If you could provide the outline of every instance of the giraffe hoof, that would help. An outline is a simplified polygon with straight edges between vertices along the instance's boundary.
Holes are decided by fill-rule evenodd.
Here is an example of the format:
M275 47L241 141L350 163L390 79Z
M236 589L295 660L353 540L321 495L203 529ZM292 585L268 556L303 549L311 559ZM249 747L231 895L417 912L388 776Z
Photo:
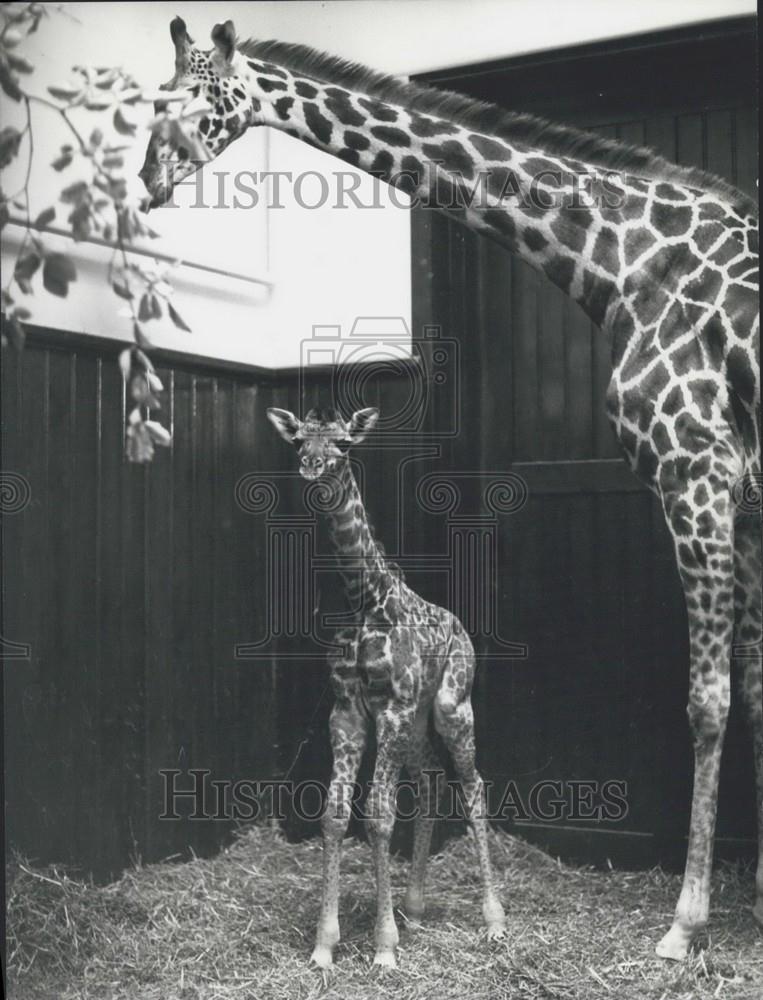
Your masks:
M379 966L387 968L397 968L397 963L394 951L390 950L383 950L381 951L377 951L374 957L373 963L375 966Z
M487 927L487 937L488 941L499 941L505 939L506 931L505 922L502 920L489 923Z
M424 902L419 899L406 899L403 906L403 911L408 921L411 922L420 923L424 916L426 908Z
M506 930L505 914L501 905L496 899L486 901L483 905L483 917L485 921L487 929L487 937L488 941L500 940L504 938Z
M658 957L674 961L683 961L690 952L695 933L686 930L675 923L658 943L655 950Z
M325 946L316 946L311 957L311 963L322 969L330 968L333 964L333 958L331 949Z
M763 928L763 898L758 898L752 910L753 918L760 927Z

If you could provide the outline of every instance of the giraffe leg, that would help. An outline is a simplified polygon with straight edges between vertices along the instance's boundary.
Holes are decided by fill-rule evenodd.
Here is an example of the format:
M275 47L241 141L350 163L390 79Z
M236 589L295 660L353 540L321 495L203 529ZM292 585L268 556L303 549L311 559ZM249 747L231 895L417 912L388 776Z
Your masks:
M339 872L342 841L351 815L352 793L368 734L368 718L360 707L351 701L346 703L337 703L331 713L330 730L333 755L333 769L322 821L323 847L323 876L322 901L316 936L316 943L310 960L323 969L332 965L333 950L340 938L338 918Z
M443 770L427 733L428 716L424 715L423 719L417 720L411 749L406 764L411 779L418 783L417 814L415 818L413 850L409 878L404 905L407 916L413 919L421 919L425 910L424 893L425 877L434 823L434 810L438 796L438 778Z
M660 957L678 960L685 958L694 940L707 925L720 763L730 698L730 660L733 623L733 517L728 489L714 497L712 522L709 517L692 517L690 504L680 494L664 498L666 515L675 540L678 564L686 599L690 638L690 690L687 710L694 743L695 770L687 859L682 887L671 928L655 948Z
M762 551L762 536L760 515L738 515L735 525L735 626L734 639L735 669L739 677L741 693L747 712L752 736L756 775L758 830L758 859L756 879L756 900L753 910L754 918L763 926L763 705L762 662L763 642L762 627L763 597L761 585Z
M486 922L489 940L503 938L505 931L505 915L494 888L487 834L487 806L484 782L476 768L476 759L473 713L470 697L474 668L474 654L467 636L463 633L454 637L449 661L443 676L443 680L434 702L435 725L452 757L463 792L468 819L474 835L483 884L483 915Z
M389 846L395 820L397 781L412 737L415 709L386 708L376 715L377 757L373 780L367 806L367 828L373 851L377 892L377 916L375 930L375 951L374 964L396 968L395 950L399 937L393 911L389 862Z

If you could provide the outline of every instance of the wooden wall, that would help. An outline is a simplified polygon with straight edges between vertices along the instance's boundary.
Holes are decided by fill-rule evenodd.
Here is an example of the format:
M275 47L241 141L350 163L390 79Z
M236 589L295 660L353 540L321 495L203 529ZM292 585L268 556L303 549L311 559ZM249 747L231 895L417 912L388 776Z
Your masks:
M27 485L29 501L3 521L7 841L33 858L79 864L106 878L136 856L151 861L190 848L203 853L218 846L234 825L226 821L162 820L164 781L160 769L209 769L211 778L265 780L286 775L323 777L329 760L325 732L327 712L325 650L300 633L298 624L315 611L297 596L292 624L283 620L284 595L298 567L289 561L279 578L288 585L268 592L268 549L274 538L305 537L305 496L293 451L278 437L264 415L271 404L299 412L332 400L332 373L318 373L303 381L294 373L236 372L175 356L156 368L165 385L164 421L174 428L173 446L144 468L123 460L123 392L116 343L33 329L21 357L9 350L3 357L3 466ZM403 438L395 449L369 452L364 477L382 536L395 531L397 494L392 467ZM363 381L364 399L395 413L405 402L410 380L385 369ZM328 611L341 604L333 573L321 574L317 604ZM258 504L262 480L278 495L271 512ZM236 647L265 639L255 659L237 657ZM274 517L287 520L275 533L267 527Z

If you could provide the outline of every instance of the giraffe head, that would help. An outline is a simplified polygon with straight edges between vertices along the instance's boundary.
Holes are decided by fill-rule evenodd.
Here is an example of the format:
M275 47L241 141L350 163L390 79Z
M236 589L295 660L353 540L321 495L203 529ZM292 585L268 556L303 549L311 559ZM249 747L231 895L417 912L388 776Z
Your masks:
M266 414L282 437L297 448L300 461L300 473L304 479L316 480L326 473L335 473L339 464L344 460L350 447L361 442L375 425L380 412L374 408L366 408L355 412L350 420L346 421L334 410L311 409L303 422L289 411L270 407Z
M211 35L213 46L208 52L197 48L182 19L175 16L170 25L170 33L175 50L175 72L171 79L158 89L169 91L186 91L193 100L189 110L197 110L195 101L199 102L198 115L186 117L181 130L170 120L151 135L139 175L149 193L148 207L156 207L168 201L174 187L202 165L198 155L201 151L207 159L213 159L250 126L264 123L261 97L263 89L247 59L236 47L236 32L232 20L214 26ZM160 114L167 106L161 100L155 103L155 114ZM197 153L190 147L189 138L196 145Z

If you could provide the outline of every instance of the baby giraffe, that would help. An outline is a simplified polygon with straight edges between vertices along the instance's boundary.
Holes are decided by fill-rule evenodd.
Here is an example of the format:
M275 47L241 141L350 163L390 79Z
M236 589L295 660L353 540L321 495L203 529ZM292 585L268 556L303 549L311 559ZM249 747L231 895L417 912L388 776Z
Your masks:
M389 844L394 823L397 778L404 764L418 788L412 863L405 901L407 915L418 919L424 912L424 878L431 839L439 763L429 737L430 718L452 756L475 839L483 883L483 912L490 940L504 936L504 912L494 890L488 850L485 787L475 765L475 739L470 695L475 667L473 646L460 621L451 613L422 599L404 583L398 569L388 562L370 530L347 450L364 439L380 415L374 407L355 412L348 423L333 411L311 410L303 423L288 411L270 408L267 415L283 438L297 447L302 477L323 482L321 502L356 623L340 629L335 640L339 650L329 656L335 701L330 719L333 768L323 819L323 896L312 960L320 967L331 966L334 946L339 942L338 905L340 850L350 816L357 773L372 727L376 733L377 757L366 809L367 828L373 852L377 892L377 915L375 931L375 964L394 967L398 933L393 912L389 865Z

